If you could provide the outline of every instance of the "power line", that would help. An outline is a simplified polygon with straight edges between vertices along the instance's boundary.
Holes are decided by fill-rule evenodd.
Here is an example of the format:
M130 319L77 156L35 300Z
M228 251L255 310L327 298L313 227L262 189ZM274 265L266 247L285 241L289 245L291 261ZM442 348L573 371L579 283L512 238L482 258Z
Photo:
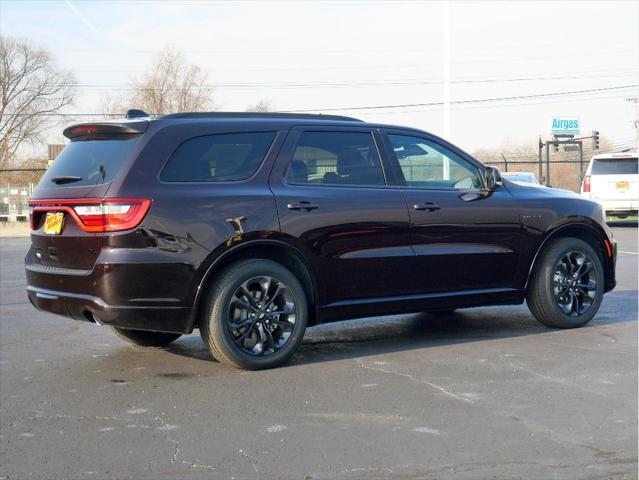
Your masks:
M581 90L561 92L516 96L498 97L479 99L469 99L453 101L449 103L459 105L477 103L482 103L517 100L533 98L542 98L592 93L625 89L638 87L639 84L631 84L629 85ZM434 106L444 105L442 101L438 102L433 102L389 105L365 106L323 108L311 109L313 108L281 111L284 113L302 113L311 111L320 112L333 111L356 110L386 109L395 108Z
M631 84L629 85L581 90L516 96L470 99L451 101L451 104L458 105L463 105L489 103L538 98L552 98L569 95L592 94L609 91L620 90L637 87L639 84ZM384 110L396 108L441 106L444 103L440 101L434 102L404 104L365 106L321 108L315 109L311 108L290 110L279 110L278 113L295 113L318 112L336 111L353 110L373 110L377 109ZM43 114L40 116L61 117L80 117L84 116L95 117L122 117L123 113L113 114L89 113L54 113L52 114ZM26 114L7 113L6 116L25 115L30 115ZM163 113L151 113L151 115L163 115Z
M56 86L112 90L110 91L183 91L225 89L229 88L242 89L261 89L265 88L274 89L321 88L359 87L430 85L440 85L444 82L440 79L428 78L409 78L401 79L362 80L309 82L222 82L214 84L208 84L197 87L184 88L176 87L169 88L122 86L122 84L105 84L79 83L59 84ZM526 82L557 80L566 80L637 77L639 72L631 71L624 73L603 75L561 76L516 77L504 78L495 77L459 79L450 81L454 84L474 84L495 83Z

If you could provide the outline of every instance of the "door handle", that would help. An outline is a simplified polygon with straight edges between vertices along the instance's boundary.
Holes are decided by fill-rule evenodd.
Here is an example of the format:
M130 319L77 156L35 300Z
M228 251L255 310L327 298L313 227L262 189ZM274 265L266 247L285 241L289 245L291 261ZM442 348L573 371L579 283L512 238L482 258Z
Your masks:
M286 207L290 210L303 210L310 211L318 208L318 205L307 201L301 201L297 203L289 203Z
M441 207L433 202L425 202L423 203L417 203L412 207L416 210L423 210L432 211L440 209Z

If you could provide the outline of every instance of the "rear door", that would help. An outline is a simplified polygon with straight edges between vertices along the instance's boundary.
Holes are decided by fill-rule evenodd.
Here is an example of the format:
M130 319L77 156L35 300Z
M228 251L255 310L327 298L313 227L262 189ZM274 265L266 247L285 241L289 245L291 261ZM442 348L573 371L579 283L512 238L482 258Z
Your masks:
M113 179L125 168L125 164L136 155L147 122L141 122L135 125L120 128L116 125L100 126L87 125L74 127L65 131L65 135L71 137L71 142L66 146L41 179L30 203L32 225L31 238L32 243L31 260L41 265L79 270L91 270L102 247L102 235L91 231L78 220L79 205L89 213L99 207L95 201L104 197Z
M637 157L623 156L612 156L609 158L596 158L592 160L590 175L591 189L591 199L598 201L619 201L636 202L639 197L639 181L638 162Z
M388 188L378 148L378 138L372 129L359 127L299 127L291 130L272 173L270 185L275 195L282 233L288 241L296 245L310 258L321 281L320 304L351 301L357 299L372 300L406 293L411 282L408 273L414 256L410 247L409 220L406 204L400 190Z
M414 289L427 293L496 288L512 288L519 258L517 253L521 232L518 211L509 192L503 187L490 192L483 190L483 179L480 165L452 146L426 134L389 130L383 133L396 183L405 196L410 216L411 228L411 241L416 257L410 276L416 283Z

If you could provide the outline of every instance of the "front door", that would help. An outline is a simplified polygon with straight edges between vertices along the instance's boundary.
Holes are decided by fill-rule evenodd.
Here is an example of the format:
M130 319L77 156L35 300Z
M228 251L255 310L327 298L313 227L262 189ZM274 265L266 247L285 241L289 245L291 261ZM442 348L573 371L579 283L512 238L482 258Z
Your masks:
M518 212L508 191L502 186L491 192L486 191L480 165L473 159L437 138L403 131L386 131L384 138L396 183L405 195L411 221L411 241L416 257L414 268L415 288L424 293L501 288L512 288L518 261L518 248L521 232Z
M320 281L319 305L350 303L355 300L370 301L403 293L410 281L408 272L414 257L410 244L409 219L407 207L401 191L388 187L378 148L379 136L369 128L312 127L304 128L294 128L289 134L271 175L271 187L275 195L282 234L290 242L298 246L312 262Z

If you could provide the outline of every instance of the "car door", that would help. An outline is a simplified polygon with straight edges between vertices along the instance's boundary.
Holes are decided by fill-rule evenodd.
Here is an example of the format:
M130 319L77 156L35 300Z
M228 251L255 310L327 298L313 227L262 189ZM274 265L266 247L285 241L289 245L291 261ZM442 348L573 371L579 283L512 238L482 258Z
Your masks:
M395 183L405 195L411 221L411 243L416 255L412 277L417 282L416 289L423 293L502 288L512 288L516 271L521 230L518 211L509 192L503 186L488 192L484 187L483 167L475 160L438 138L415 132L387 130L383 132L383 138Z
M348 305L356 300L373 303L379 298L401 294L410 282L407 273L414 255L411 248L408 209L401 191L388 187L378 148L379 137L372 129L359 127L296 127L291 130L272 171L270 184L275 196L282 234L284 238L302 250L311 261L320 283L319 305L340 304Z

